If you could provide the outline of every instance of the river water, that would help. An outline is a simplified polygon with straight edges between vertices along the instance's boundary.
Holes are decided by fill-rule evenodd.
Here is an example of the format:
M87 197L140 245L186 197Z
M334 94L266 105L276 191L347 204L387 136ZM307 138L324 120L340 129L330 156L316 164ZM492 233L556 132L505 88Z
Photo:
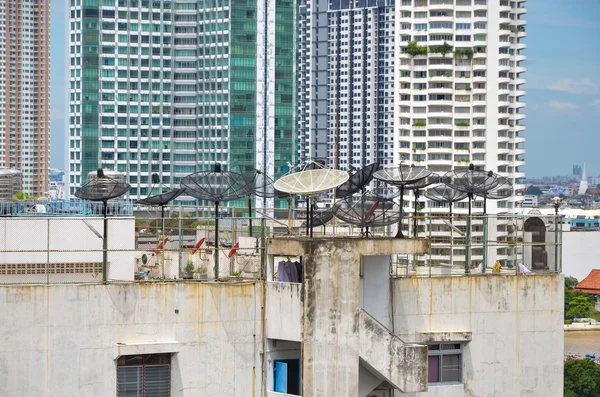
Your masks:
M585 354L595 354L597 358L600 358L600 331L573 331L569 332L564 332L565 355L571 354L585 357Z

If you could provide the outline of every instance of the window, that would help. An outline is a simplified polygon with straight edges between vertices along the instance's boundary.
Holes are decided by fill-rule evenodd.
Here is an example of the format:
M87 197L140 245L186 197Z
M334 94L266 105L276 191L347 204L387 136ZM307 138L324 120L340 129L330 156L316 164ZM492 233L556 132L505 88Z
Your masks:
M274 365L273 369L274 389L275 392L285 393L293 395L300 395L300 359L287 359L285 360L274 360Z
M169 397L171 385L170 378L171 371L170 367L171 359L171 354L156 354L146 355L124 356L119 357L117 361L117 397Z
M428 383L437 383L462 382L462 345L459 343L448 343L446 344L437 344L428 346Z

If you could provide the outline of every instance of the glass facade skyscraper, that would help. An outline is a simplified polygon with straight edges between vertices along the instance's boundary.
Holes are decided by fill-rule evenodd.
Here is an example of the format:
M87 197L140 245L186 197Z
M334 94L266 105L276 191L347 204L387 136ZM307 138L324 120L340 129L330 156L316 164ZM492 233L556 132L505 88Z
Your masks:
M147 196L152 173L158 173L165 185L177 185L182 177L194 172L212 170L215 163L221 163L224 169L256 168L275 178L283 173L288 161L295 162L296 152L295 123L295 47L296 39L295 2L286 0L72 0L70 20L70 158L69 181L71 194L86 181L87 174L99 167L122 172L131 186L130 199Z

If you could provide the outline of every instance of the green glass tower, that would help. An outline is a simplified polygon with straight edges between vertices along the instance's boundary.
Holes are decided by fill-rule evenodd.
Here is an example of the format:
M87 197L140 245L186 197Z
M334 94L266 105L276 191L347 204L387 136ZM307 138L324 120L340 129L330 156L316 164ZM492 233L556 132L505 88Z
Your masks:
M70 105L70 158L69 181L71 194L86 181L87 174L99 167L121 172L132 186L130 198L146 197L152 173L158 173L164 184L177 186L181 178L193 172L211 170L217 162L225 169L258 169L275 179L286 171L287 163L296 161L295 100L296 3L291 0L71 0L70 37ZM257 200L256 206L284 208L286 202ZM229 205L246 208L242 200Z

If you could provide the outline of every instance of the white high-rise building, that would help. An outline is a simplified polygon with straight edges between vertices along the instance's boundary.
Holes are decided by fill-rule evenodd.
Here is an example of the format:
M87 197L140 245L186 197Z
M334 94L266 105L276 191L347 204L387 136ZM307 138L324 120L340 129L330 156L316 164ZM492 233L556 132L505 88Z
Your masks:
M426 167L439 174L471 164L483 170L490 170L508 178L517 192L522 190L524 142L523 85L525 37L525 0L401 0L394 2L382 0L307 0L300 7L300 112L298 120L300 159L326 158L329 165L344 169L359 168L376 160L385 168L405 164ZM491 214L511 212L522 196L516 195L508 199L487 202L487 211ZM508 238L508 227L497 225L488 238L502 240ZM448 211L437 204L424 202L426 212ZM466 203L457 203L456 212L465 212ZM480 212L484 201L478 200L473 207Z

